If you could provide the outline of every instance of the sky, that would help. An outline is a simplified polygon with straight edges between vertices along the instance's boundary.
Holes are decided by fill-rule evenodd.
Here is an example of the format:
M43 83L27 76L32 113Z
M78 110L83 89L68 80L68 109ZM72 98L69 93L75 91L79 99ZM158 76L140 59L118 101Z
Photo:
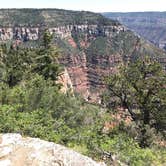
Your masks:
M166 11L166 0L0 0L0 8L58 8L62 9L79 10L83 10L97 12L124 12L143 11Z

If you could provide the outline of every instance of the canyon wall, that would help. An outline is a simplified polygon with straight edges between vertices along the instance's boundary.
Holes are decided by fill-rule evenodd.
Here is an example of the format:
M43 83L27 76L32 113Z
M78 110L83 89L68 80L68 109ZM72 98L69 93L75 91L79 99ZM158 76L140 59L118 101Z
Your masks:
M61 57L60 61L66 68L64 74L60 78L60 83L62 83L63 87L62 91L66 92L67 89L73 89L74 87L75 92L83 95L85 99L89 100L93 98L93 100L97 100L101 90L103 90L104 86L103 80L104 76L110 74L116 70L115 64L121 63L123 58L118 54L110 55L108 54L104 57L89 57L92 55L87 55L87 50L91 45L98 37L103 38L110 38L122 32L126 31L125 27L121 25L117 26L114 25L110 26L86 25L66 25L68 26L54 27L49 28L50 33L54 35L55 45L61 49L62 47L58 42L59 40L62 44L63 42L67 43L65 47L69 47L73 50L69 51L62 51L63 56ZM32 41L37 41L41 39L41 33L43 29L39 27L27 28L29 27L22 27L6 28L2 27L4 28L0 28L0 41L2 42L13 41L14 45L24 44L28 43ZM98 91L96 94L96 89ZM92 93L94 90L94 94Z
M112 19L113 19L117 20L128 27L129 28L134 31L141 36L148 40L154 44L158 47L166 50L166 12L139 12L121 13L115 13L107 12L109 13L104 13L102 14Z
M55 46L59 48L62 55L59 60L61 64L65 66L65 70L64 74L61 78L61 84L64 80L65 83L63 91L70 89L74 89L74 92L83 95L86 100L91 101L96 101L100 102L100 95L105 89L104 77L116 72L120 65L129 61L133 61L138 58L147 55L161 63L166 70L166 54L161 50L126 28L117 21L110 20L102 16L102 15L89 12L77 12L53 9L41 10L17 10L4 10L2 14L0 11L0 42L13 43L14 46L20 45L23 47L36 47L40 45L44 29L48 29L53 36ZM18 14L22 14L22 17Z

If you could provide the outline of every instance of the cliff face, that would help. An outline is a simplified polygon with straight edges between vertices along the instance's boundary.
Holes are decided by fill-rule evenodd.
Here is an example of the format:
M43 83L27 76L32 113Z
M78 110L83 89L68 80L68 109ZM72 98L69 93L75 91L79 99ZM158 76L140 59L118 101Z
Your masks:
M107 76L113 73L117 72L119 66L127 61L134 60L145 55L149 55L149 56L162 62L164 69L165 67L165 53L151 44L145 41L121 25L103 26L92 25L88 26L84 25L75 25L71 31L66 34L64 29L62 33L64 36L55 36L55 42L62 50L64 56L60 62L66 66L73 84L75 91L82 94L87 100L100 102L99 96L105 88L105 85L103 80L105 76Z
M62 50L64 56L60 59L61 63L65 65L72 81L74 89L77 93L81 93L87 100L97 100L98 96L104 87L103 80L102 80L104 76L109 74L113 72L116 68L115 64L122 62L121 56L117 53L114 55L110 56L111 54L105 49L109 49L109 43L107 44L107 40L115 35L125 31L125 27L121 26L122 25L116 26L106 26L100 27L96 25L76 25L74 26L68 26L72 29L64 28L60 28L60 30L54 30L55 36L55 42ZM51 28L51 32L53 32Z
M105 13L103 14L111 19L113 19L117 20L128 27L129 28L137 33L154 44L160 48L165 49L166 51L166 12L135 12L131 13Z
M101 94L105 87L103 80L104 76L111 74L117 71L120 65L130 60L134 60L141 56L148 55L156 59L161 62L165 69L166 63L166 55L162 50L158 49L151 44L145 41L127 29L118 22L107 19L99 14L96 14L88 12L77 12L53 9L51 10L34 10L29 9L25 10L6 10L2 12L7 14L6 15L0 12L0 19L4 26L1 25L0 32L0 41L3 42L12 41L15 45L20 44L25 47L36 47L40 40L43 29L48 28L52 35L53 33L55 45L60 48L62 55L60 62L66 67L65 76L61 79L66 81L65 85L67 90L68 84L73 84L68 86L73 88L75 92L83 95L85 99L99 102L99 95ZM22 17L18 15L18 13L22 14ZM36 20L32 15L36 15ZM12 17L14 21L10 21ZM16 25L17 21L19 24ZM33 17L31 20L30 17Z
M93 25L86 25L69 25L57 27L52 27L48 29L54 36L55 43L62 51L63 56L60 61L66 68L66 70L60 78L59 82L63 84L63 89L61 90L65 93L67 89L73 89L74 87L75 92L82 94L87 100L92 95L95 101L98 97L96 95L96 90L100 91L97 94L98 95L104 87L102 79L104 75L108 75L116 70L115 64L122 63L122 58L120 54L116 53L112 55L107 51L105 47L109 48L109 44L107 39L111 38L120 33L126 31L125 27L118 25L105 26ZM13 41L14 45L23 44L30 46L34 46L32 42L36 42L41 38L40 33L41 35L42 28L36 27L15 27L11 28L0 28L0 41L2 42ZM101 53L98 47L103 47ZM108 43L108 46L104 45ZM94 92L94 94L91 93Z
M86 24L84 25L70 25L55 27L48 28L50 32L55 34L55 37L58 37L62 39L73 37L79 33L83 35L89 35L90 37L105 36L109 37L113 36L112 31L118 33L123 30L124 31L125 29L126 28L121 25L102 26L96 25L90 25ZM1 27L0 30L0 39L1 41L14 40L19 40L23 42L30 41L34 41L39 39L40 37L41 32L43 28L44 27L26 27L22 26L24 27ZM82 46L84 45L82 42ZM69 39L68 39L69 41L71 40Z
M60 145L55 144L51 142L44 141L36 138L30 138L28 137L24 138L20 136L22 135L16 134L1 134L0 137L0 166L29 166L27 165L36 166L88 166L107 166L103 163L98 163L89 158L69 149L64 147Z

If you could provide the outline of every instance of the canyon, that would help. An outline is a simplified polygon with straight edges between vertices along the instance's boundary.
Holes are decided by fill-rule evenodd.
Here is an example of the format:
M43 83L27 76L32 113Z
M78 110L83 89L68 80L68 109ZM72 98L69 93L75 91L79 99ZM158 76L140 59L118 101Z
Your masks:
M65 80L65 89L73 89L75 93L81 94L87 101L96 102L100 103L100 96L105 88L104 77L116 72L121 65L129 61L133 61L146 55L160 62L165 70L166 68L166 53L149 42L148 42L118 22L119 21L110 20L99 14L82 11L82 12L53 9L39 9L41 10L33 9L4 9L0 11L0 19L1 23L0 28L0 43L11 43L15 46L19 46L33 48L38 47L41 41L43 30L48 29L52 35L53 34L54 45L59 48L62 55L59 60L61 64L65 67L65 74L61 81Z
M166 12L140 12L122 13L116 13L107 12L102 14L106 16L106 17L117 20L128 27L130 29L134 31L141 36L148 40L154 44L158 47L162 49L166 50L166 27L165 29L166 23Z
M0 166L39 165L70 166L83 165L87 166L124 165L161 165L165 164L165 111L166 88L164 89L166 83L164 69L166 72L166 52L153 44L152 42L143 38L118 21L107 18L97 13L82 11L70 11L58 9L0 9L0 116ZM161 66L155 61L159 62Z

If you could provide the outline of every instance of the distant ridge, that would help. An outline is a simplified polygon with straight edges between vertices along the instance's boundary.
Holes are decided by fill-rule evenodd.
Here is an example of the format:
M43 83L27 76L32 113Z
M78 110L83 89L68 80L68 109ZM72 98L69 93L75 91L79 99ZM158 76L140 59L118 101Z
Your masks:
M13 27L14 26L34 26L47 25L48 27L52 26L51 27L75 24L84 24L87 22L90 24L106 24L110 25L113 23L118 23L115 21L111 21L100 14L84 11L77 11L58 9L0 9L0 26L2 27L9 26Z
M140 35L154 44L160 48L165 49L166 51L166 11L162 12L132 12L126 13L116 12L118 13L109 12L103 13L103 15L109 18L120 21L121 23L125 25L132 30L136 32Z

